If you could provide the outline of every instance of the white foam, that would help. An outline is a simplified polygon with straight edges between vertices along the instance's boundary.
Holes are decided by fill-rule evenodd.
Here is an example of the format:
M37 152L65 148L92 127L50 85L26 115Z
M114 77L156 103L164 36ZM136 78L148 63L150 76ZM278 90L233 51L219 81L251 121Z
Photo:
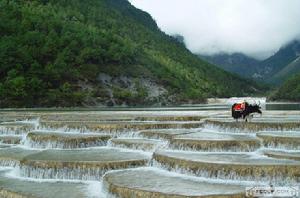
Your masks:
M94 181L96 182L89 182L88 185L87 189L88 193L88 197L91 198L116 198L116 197L109 193L105 188L103 184L103 180L101 179L102 180L98 182Z
M173 168L167 165L164 165L160 163L155 160L152 160L152 166L157 168L160 169L168 170L168 171L189 176L193 176L201 178L203 178L207 181L211 181L224 183L228 183L237 182L240 184L264 184L268 185L270 182L274 184L284 185L287 184L297 184L297 181L293 179L288 178L283 175L277 174L279 175L275 177L271 177L267 176L262 178L263 177L254 177L253 175L245 176L241 176L237 174L233 171L228 174L229 173L223 174L225 173L221 170L214 174L213 175L211 171L206 170L190 171L192 170L182 168L178 166L176 166Z

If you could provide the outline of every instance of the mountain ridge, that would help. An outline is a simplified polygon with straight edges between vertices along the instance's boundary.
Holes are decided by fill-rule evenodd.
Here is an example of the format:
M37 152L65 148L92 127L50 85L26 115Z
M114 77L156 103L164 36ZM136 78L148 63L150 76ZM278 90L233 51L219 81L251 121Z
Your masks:
M230 72L235 73L243 77L248 78L252 78L253 75L257 72L257 68L251 66L259 64L259 61L253 58L247 56L241 53L225 54L227 53L221 53L212 56L204 55L199 55L199 57L213 64L214 64L223 69Z
M4 66L0 68L0 107L78 106L113 105L131 105L176 104L186 102L204 102L207 97L218 97L241 96L258 93L263 88L255 83L224 71L200 59L172 37L167 35L160 30L149 14L134 7L126 0L89 0L83 1L77 0L71 1L55 0L33 1L1 1L0 24L1 31L0 50L0 64ZM153 95L151 91L159 94Z
M290 77L298 73L300 73L300 56L298 57L286 66L279 71L272 77L272 81L275 82L277 83L275 84L283 84L281 83L285 81Z
M244 77L253 78L251 79L262 81L273 84L278 85L290 76L284 71L289 70L298 71L297 69L287 69L293 66L287 66L295 61L300 55L300 41L292 41L286 45L281 47L275 54L271 56L264 60L260 61L253 58L247 56L241 53L225 54L220 54L209 56L198 55L201 57L213 64L214 64L227 71L232 72ZM286 70L285 67L288 67Z

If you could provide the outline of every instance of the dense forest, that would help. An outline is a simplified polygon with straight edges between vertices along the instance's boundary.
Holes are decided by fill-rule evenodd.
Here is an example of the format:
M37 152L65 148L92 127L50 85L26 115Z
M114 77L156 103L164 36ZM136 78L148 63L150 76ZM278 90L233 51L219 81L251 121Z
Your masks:
M149 90L141 83L141 79L149 79L167 90L160 96L168 103L178 103L188 101L203 101L208 97L240 96L258 93L262 88L254 83L243 79L222 70L200 59L188 51L182 43L160 31L155 22L149 14L135 8L126 0L4 0L0 0L0 107L37 107L94 105L100 103L106 104L113 98L117 104L153 104L158 101L154 98L149 99ZM113 84L105 86L98 80L101 73L107 74L112 77L123 76L130 77L134 82L133 88L129 89L127 85Z
M270 99L280 101L289 101L300 102L300 73L296 75L295 75L284 82L284 83L270 98Z

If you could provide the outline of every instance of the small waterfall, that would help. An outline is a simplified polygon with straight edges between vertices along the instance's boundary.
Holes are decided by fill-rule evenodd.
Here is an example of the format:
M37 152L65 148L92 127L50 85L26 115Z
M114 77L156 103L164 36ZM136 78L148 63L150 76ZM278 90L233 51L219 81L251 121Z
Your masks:
M225 131L229 130L232 132L252 133L254 132L270 130L276 131L297 130L299 131L300 127L300 122L242 122L231 122L227 121L211 120L206 120L205 124L204 124L206 128L214 128L218 130L221 130Z
M39 125L36 130L41 131L51 131L64 132L68 133L66 132L75 133L83 133L88 132L86 133L95 132L99 132L97 131L92 131L88 130L85 128L71 128L67 126L60 127L56 127L48 126Z
M20 123L28 124L32 125L34 130L37 130L39 128L40 122L40 118L39 117L35 119L28 119L20 121L17 122Z
M198 152L196 151L201 152L251 152L255 151L260 147L256 145L252 145L234 146L229 146L221 147L223 146L218 147L210 146L206 147L202 147L202 148L197 145L191 146L187 146L184 144L179 144L175 145L171 144L170 143L169 148L172 149L185 151Z
M269 143L265 143L262 145L266 148L271 149L289 150L300 150L300 144L286 143L281 143L271 142L267 142Z
M296 131L264 131L256 134L259 139L261 139L261 143L262 147L270 149L292 150L300 150L300 133Z
M103 184L105 183L102 178L100 182L89 182L89 184L87 190L89 193L89 198L119 198L110 193L108 191L109 188Z
M6 124L0 125L0 135L21 135L26 133L34 129L34 125L30 124L31 123L27 123L15 122L17 123Z
M295 178L288 177L285 175L279 172L273 172L277 175L272 176L268 175L264 175L262 172L262 175L252 175L242 176L236 172L235 171L225 172L221 169L217 171L212 171L205 169L200 169L194 170L183 168L177 165L173 167L170 166L166 164L162 164L154 159L151 162L151 166L169 171L187 175L192 176L202 177L217 180L239 181L244 182L249 181L257 183L262 183L269 184L269 183L281 185L294 184L298 184L299 182L299 178L295 177Z
M27 138L21 143L25 146L30 148L45 149L54 149L58 148L63 149L85 148L92 147L96 147L105 146L107 145L107 141L97 140L90 142L71 141L62 141L50 140L46 141L40 140L41 141L32 140L28 138Z
M0 159L0 166L7 167L15 167L19 166L20 162L18 160L6 159Z
M142 137L138 132L137 130L129 129L130 130L117 131L113 131L109 133L112 137L123 138L140 138Z
M118 139L114 139L117 141L115 141L112 139L108 141L108 146L113 147L115 147L127 149L139 150L149 152L153 152L158 149L160 149L167 148L169 143L166 141L162 141L158 142L158 141L154 143L146 143L148 142L142 143L144 142L139 143L135 143L123 141L118 141Z
M23 164L20 168L20 175L23 177L28 177L38 179L49 179L78 180L100 180L105 172L106 172L110 169L94 168L83 168L85 167L79 168L49 168L39 168L28 166L24 166Z
M24 137L22 141L21 144L30 148L51 149L55 148L68 149L79 148L98 147L105 146L107 145L107 141L111 138L111 135L100 134L90 133L83 134L81 133L76 133L56 131L34 131L29 133Z
M143 116L145 117L137 117L133 120L136 121L200 121L205 117L203 116L158 116L160 117L154 116L147 116L149 117Z
M253 133L254 132L246 129L234 128L232 128L221 126L216 125L208 123L207 122L204 126L204 129L214 131L221 131L227 133L240 133L238 134L242 133L245 134L249 133Z
M56 122L41 122L39 129L46 129L48 130L60 128L58 129L64 129L64 131L68 131L73 130L81 132L87 131L107 133L112 133L128 131L129 130L134 131L152 129L164 129L175 128L179 129L184 128L198 128L202 127L203 122L136 122L132 122L106 123L95 123L97 124L87 122L85 123L75 123L69 122L71 123L65 122L58 123Z
M23 134L24 131L22 130L17 129L13 127L1 126L0 127L0 134L3 135L19 135Z
M130 163L132 164L122 165L114 165L103 167L97 167L97 164L93 167L89 167L89 165L86 165L82 164L82 166L75 164L71 167L65 167L57 168L59 167L51 168L41 168L28 165L21 165L20 168L20 175L23 177L27 177L39 179L48 179L79 180L97 180L97 181L101 180L102 176L108 171L116 169L128 168L132 168L137 167L143 165L140 163ZM146 163L147 162L142 163L145 165Z

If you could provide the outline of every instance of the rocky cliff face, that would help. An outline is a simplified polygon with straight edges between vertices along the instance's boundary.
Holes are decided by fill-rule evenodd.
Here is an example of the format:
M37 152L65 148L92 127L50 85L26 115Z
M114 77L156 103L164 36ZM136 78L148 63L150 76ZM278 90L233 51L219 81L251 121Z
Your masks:
M87 105L121 106L133 105L135 104L131 102L136 102L136 104L146 104L157 105L170 104L175 102L173 97L169 95L168 90L161 85L157 84L157 82L149 78L142 78L144 77L136 78L128 76L115 76L115 77L105 73L100 73L97 78L98 87L95 89L93 85L88 86L82 82L83 87L97 91L102 92L95 98L91 98L86 101Z

